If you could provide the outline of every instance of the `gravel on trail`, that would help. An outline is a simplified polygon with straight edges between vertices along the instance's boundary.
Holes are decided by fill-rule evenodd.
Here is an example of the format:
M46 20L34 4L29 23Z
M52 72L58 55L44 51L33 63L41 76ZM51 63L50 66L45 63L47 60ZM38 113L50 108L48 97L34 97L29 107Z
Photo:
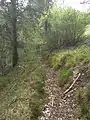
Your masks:
M75 93L74 91L76 91L76 89L71 90L65 97L61 97L63 96L63 92L65 92L59 87L59 83L58 79L57 74L52 68L47 67L46 69L46 73L45 88L44 87L46 95L45 101L45 105L44 108L42 112L42 116L39 117L39 120L80 120L77 117L77 107Z

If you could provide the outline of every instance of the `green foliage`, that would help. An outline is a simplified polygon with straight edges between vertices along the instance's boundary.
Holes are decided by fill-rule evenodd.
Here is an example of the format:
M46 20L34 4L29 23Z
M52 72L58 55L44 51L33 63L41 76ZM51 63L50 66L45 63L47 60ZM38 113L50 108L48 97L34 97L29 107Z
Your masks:
M86 26L85 36L88 38L90 38L90 25Z
M40 109L40 103L36 100L34 101L32 101L31 104L31 108L32 114L31 119L33 120L37 120L38 116L42 115L41 114L41 110L43 109ZM39 103L39 104L38 105L38 103Z
M90 101L90 86L86 89L86 93L87 101Z
M83 13L79 11L77 11L71 8L67 8L61 9L63 8L57 9L59 8L52 7L52 8L46 16L46 14L41 18L42 24L46 23L45 21L47 21L47 34L46 34L45 38L47 45L47 46L51 51L51 49L55 49L68 46L74 45L79 41L82 39L84 31L85 31L85 26L89 23L86 23L86 20L87 18L84 13ZM45 24L44 29L46 29L46 25Z
M90 86L86 87L88 88L80 88L77 93L77 98L79 105L81 113L81 117L85 118L85 120L89 120L90 118L90 108L89 110L90 106Z
M29 119L33 120L37 120L39 115L41 115L41 113L44 103L44 84L45 74L44 69L40 61L40 60L35 53L36 52L31 53L27 52L27 54L25 54L24 58L22 58L19 62L19 67L17 66L11 73L10 72L8 78L7 76L3 77L0 77L0 88L4 88L2 89L0 89L0 103L3 103L1 104L0 105L0 119L3 119L5 115L7 118L7 116L11 119L23 120L23 119L25 120ZM8 108L7 115L6 112L5 112ZM12 112L10 111L13 110ZM31 56L32 54L32 58ZM27 55L28 54L30 55ZM7 82L8 81L10 82ZM14 112L15 111L17 112Z
M80 88L79 89L77 92L77 99L79 104L83 103L81 102L83 99L83 94L84 96L83 90L84 89Z
M71 8L67 8L63 9L62 8L58 9L55 7L53 7L47 11L46 10L44 15L40 16L43 11L45 8L49 8L49 0L46 7L45 5L46 5L46 0L40 0L33 1L29 0L27 6L24 6L25 3L21 3L21 1L17 6L17 12L16 20L17 18L17 25L16 26L15 20L13 22L17 28L16 31L13 31L14 38L15 36L15 32L18 34L18 40L24 42L23 55L22 57L20 56L19 62L15 69L8 75L1 77L0 78L0 119L9 119L26 120L30 119L33 120L37 120L41 113L44 102L44 88L45 72L41 62L40 55L41 52L43 56L47 58L52 50L55 49L68 46L70 45L74 45L83 37L84 29L87 24L89 19L87 21L86 18L86 14L82 13ZM69 68L76 65L77 64L82 61L86 60L90 60L90 56L89 54L90 50L85 46L82 47L75 50L62 51L55 53L54 53L49 57L49 61L52 67L56 69L58 69L64 67L60 72L60 82L60 86L64 86L67 82L70 76L72 76L72 72ZM16 18L15 17L12 10L11 11L11 6L8 2L7 7L5 6L6 13L0 9L0 34L1 32L0 39L0 72L2 67L2 64L5 69L8 67L4 64L7 64L12 65L12 35L11 37L12 28L16 28L11 24L12 18ZM83 114L87 114L87 110L85 106L83 107L82 105L82 110L81 110ZM90 94L88 89L87 94L87 98L89 102L90 99ZM17 54L16 52L15 55Z
M88 115L89 109L88 111L88 106L84 104L82 104L81 107L81 112L82 116L84 116Z
M60 75L61 79L65 79L66 77L66 79L70 76L72 76L72 71L66 69L62 69L60 72Z
M71 68L71 67L75 66L82 61L90 61L90 53L89 46L82 46L78 48L73 50L70 50L66 51L68 50L57 52L53 54L49 57L49 62L51 66L55 69L59 68L58 69L61 67Z
M35 73L32 74L32 79L35 79L36 81L33 87L34 91L35 91L33 95L32 96L30 105L31 107L31 113L32 111L31 119L33 120L37 120L38 116L42 115L41 114L42 108L43 103L44 105L44 79L45 77L43 69L40 68L36 70Z
M60 72L59 79L60 77L59 81L60 87L63 87L68 81L71 75L72 77L73 73L71 70L64 68L60 70Z

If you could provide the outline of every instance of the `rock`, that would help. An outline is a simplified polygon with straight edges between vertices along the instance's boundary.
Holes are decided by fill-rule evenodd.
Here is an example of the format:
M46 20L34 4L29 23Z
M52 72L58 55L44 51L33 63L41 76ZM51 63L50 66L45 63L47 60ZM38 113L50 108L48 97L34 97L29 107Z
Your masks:
M64 120L62 118L58 118L58 120Z

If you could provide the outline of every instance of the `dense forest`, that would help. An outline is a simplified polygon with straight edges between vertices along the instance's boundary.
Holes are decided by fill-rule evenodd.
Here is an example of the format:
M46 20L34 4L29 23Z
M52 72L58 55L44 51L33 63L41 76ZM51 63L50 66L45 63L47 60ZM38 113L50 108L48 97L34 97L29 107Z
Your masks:
M59 0L59 8L56 1L52 0L0 0L0 120L62 120L90 120L90 1L81 1L80 4L88 5L87 11L81 11L65 5L65 0Z

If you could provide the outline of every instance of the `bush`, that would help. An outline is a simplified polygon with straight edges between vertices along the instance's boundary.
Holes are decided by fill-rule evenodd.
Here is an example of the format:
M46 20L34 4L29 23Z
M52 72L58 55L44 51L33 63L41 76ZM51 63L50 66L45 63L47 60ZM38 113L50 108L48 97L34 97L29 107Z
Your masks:
M45 22L45 24L44 28L46 32L45 37L47 47L51 50L63 47L66 47L71 45L71 46L76 44L76 43L82 39L84 31L85 31L85 27L87 24L85 14L79 11L77 11L74 9L70 8L66 8L62 9L63 8L58 9L54 7L53 6L49 13L41 18L42 24ZM46 24L47 22L47 25ZM47 30L46 28L47 27Z

